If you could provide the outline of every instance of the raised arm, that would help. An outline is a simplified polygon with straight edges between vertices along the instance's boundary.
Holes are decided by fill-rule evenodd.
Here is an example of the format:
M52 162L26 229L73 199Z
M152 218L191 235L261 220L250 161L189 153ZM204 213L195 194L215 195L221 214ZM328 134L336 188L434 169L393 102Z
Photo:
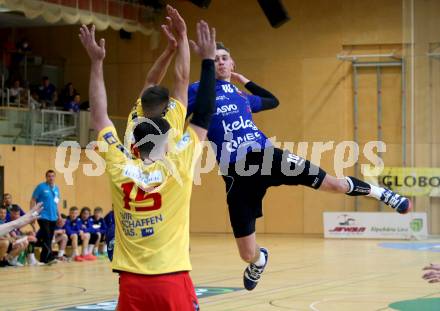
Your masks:
M95 40L95 27L93 24L90 30L84 25L81 26L79 36L82 44L86 50L91 62L91 66L89 88L89 96L91 116L91 126L98 132L104 128L113 125L108 116L107 107L107 98L103 74L103 61L105 57L105 40L101 38L98 45Z
M31 209L37 204L36 199L37 198L32 197L30 203L30 209Z
M160 84L164 77L167 71L173 57L176 51L177 46L177 42L171 31L172 27L172 19L167 16L166 19L169 25L162 25L161 27L168 41L168 44L166 48L155 62L148 72L145 81L144 85L139 97L141 97L144 91L148 88L152 86Z
M189 44L187 36L187 31L185 22L176 9L175 9L168 5L167 8L168 15L172 21L172 26L174 31L176 35L177 43L177 52L175 61L174 78L174 86L171 95L182 103L186 108L187 104L188 95L187 93L189 84L190 64L190 57Z
M245 86L246 89L251 92L255 96L257 96L261 99L257 100L253 99L253 104L258 108L252 111L255 112L273 109L279 106L279 101L272 93L258 85L239 73L233 72L231 75L231 80L235 83L239 83Z
M35 221L39 216L40 213L43 208L41 201L40 203L36 204L29 212L17 219L13 221L0 225L0 237L6 234L15 229L20 228Z
M216 33L214 28L210 31L207 22L202 21L197 24L197 42L191 41L192 47L195 53L199 55L202 59L202 66L200 82L195 101L192 118L189 125L197 134L200 140L205 140L212 116L215 110L215 65L214 63L216 47Z

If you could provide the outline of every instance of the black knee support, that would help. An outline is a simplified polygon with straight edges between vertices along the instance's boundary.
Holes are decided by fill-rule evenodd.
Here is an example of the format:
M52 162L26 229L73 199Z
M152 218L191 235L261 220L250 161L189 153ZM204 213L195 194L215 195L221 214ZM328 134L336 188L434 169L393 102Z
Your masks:
M371 187L369 184L362 181L354 177L348 176L350 177L346 177L346 179L349 185L349 189L346 193L347 195L354 196L364 196L369 194L371 189Z

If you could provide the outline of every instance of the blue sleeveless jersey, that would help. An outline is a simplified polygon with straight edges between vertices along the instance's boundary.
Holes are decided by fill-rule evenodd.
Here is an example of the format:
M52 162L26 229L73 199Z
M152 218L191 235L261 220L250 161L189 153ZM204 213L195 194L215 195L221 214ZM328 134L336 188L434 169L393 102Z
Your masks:
M249 152L253 150L261 150L272 145L267 138L258 128L255 124L251 114L262 110L261 97L248 94L241 91L234 85L226 81L220 80L216 80L216 107L208 132L208 139L215 145L216 151L216 159L221 164L227 164L241 159ZM193 112L195 101L199 85L199 81L189 85L188 96L188 116Z

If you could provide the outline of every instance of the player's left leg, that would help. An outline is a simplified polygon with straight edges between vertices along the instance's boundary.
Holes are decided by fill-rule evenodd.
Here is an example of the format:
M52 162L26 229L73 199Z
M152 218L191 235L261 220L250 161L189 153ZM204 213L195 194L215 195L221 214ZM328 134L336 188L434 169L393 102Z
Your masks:
M412 209L412 203L409 199L398 194L388 189L370 184L353 177L347 177L340 179L327 174L318 190L339 193L344 193L351 196L366 196L374 198L381 201L403 215Z
M259 173L248 176L243 176L243 174L239 174L236 168L240 163L229 165L228 173L223 176L226 185L227 199L230 221L241 259L249 264L244 271L243 276L243 281L244 287L248 290L254 289L257 285L267 265L268 253L267 249L259 246L256 241L255 226L257 218L262 216L262 200L266 192L266 186L263 182ZM262 153L258 152L248 154L245 160L248 165L257 165L261 166L262 159Z
M239 252L241 259L247 263L253 263L258 260L260 256L259 247L257 244L256 239L256 235L254 231L253 233L247 236L236 238L236 242Z
M243 261L249 263L243 274L243 279L244 287L248 290L253 290L257 285L267 265L268 261L268 250L265 248L259 246L256 241L256 234L254 231L252 234L242 237L236 238L236 242L241 257Z
M326 173L324 170L305 159L293 154L286 150L281 150L275 148L273 158L272 174L266 178L268 183L272 186L284 184L287 185L303 185L317 190L345 194L351 196L366 196L374 198L381 201L398 212L404 214L411 210L412 204L410 200L388 189L370 184L353 177L347 177L339 179Z

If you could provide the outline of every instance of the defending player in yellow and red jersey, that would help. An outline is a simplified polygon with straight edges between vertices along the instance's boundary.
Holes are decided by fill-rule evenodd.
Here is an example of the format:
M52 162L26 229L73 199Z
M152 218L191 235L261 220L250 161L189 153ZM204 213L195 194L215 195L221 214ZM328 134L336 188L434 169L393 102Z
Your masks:
M191 268L189 257L189 208L193 179L193 165L198 155L198 142L205 138L215 103L215 75L214 71L215 43L215 32L203 21L197 24L198 41L193 47L203 60L198 105L188 127L184 129L187 100L187 89L189 81L189 48L185 24L176 10L169 8L168 13L173 22L173 29L165 26L170 35L176 35L177 47L175 81L172 93L176 106L168 111L170 122L161 116L152 116L148 119L144 118L137 118L133 130L136 148L140 155L140 159L133 159L119 139L115 129L107 114L107 100L103 76L103 60L105 56L105 46L103 38L96 44L94 34L94 27L89 31L85 25L81 29L80 39L91 60L90 90L91 118L93 127L99 132L98 139L108 150L102 153L107 165L106 170L110 178L116 225L116 243L112 264L112 268L120 273L120 294L118 304L119 310L179 310L183 311L198 310L198 303L192 283L188 273ZM154 87L150 103L153 110L168 104L166 88ZM172 140L170 135L176 135Z

